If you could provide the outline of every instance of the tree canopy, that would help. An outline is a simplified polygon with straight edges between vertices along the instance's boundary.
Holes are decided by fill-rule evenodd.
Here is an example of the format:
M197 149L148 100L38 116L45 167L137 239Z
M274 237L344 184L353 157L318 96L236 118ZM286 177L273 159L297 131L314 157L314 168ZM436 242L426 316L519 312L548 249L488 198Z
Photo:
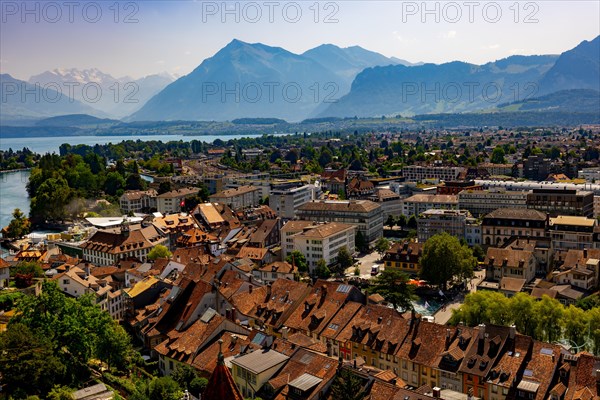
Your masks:
M54 281L43 281L39 296L26 296L20 299L17 305L15 315L8 324L7 331L0 334L0 357L7 357L11 362L0 362L0 372L4 377L11 376L10 381L5 381L8 393L15 393L20 388L28 394L44 394L57 383L67 385L89 379L88 361L93 358L106 362L112 368L123 370L127 368L131 355L130 338L110 315L99 308L91 295L85 295L77 299L66 297ZM15 365L23 366L23 372L16 369ZM31 385L33 379L38 381L38 385ZM47 372L47 368L51 369L51 374Z
M404 310L412 310L414 307L412 303L414 289L413 285L407 284L410 279L408 275L401 271L393 268L389 268L382 271L372 282L371 290L376 293L378 293L382 296L396 308L400 307Z
M150 260L155 260L159 258L169 258L173 255L172 254L166 246L162 245L157 245L152 248L152 250L148 253L147 258Z
M469 247L460 243L459 239L445 232L435 235L428 239L424 246L422 256L420 260L421 270L420 274L421 278L432 284L440 286L445 290L449 282L470 278L473 276L473 269L477 266L477 261Z

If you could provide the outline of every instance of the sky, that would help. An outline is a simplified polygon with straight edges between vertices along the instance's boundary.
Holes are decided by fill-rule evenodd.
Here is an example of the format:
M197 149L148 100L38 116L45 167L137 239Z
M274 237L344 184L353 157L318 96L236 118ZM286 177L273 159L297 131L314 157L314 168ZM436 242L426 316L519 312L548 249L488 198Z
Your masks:
M96 68L115 77L129 76L134 78L164 72L178 76L187 74L233 39L281 47L298 54L325 42L344 47L357 45L389 57L393 56L413 62L443 63L457 60L480 64L516 54L558 54L574 47L584 40L591 40L600 34L600 1L428 1L291 1L151 1L18 1L0 0L0 71L25 80L44 71L59 68Z

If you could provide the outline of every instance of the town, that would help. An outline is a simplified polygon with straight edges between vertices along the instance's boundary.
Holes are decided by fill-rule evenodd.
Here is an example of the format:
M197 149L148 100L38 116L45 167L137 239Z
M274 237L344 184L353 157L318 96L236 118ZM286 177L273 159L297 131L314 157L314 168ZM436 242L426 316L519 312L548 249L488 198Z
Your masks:
M5 398L31 398L116 399L323 399L340 400L441 399L464 400L537 399L567 400L600 398L600 125L573 128L521 129L496 127L416 130L332 131L201 142L126 142L101 146L62 145L59 154L38 155L26 150L0 152L0 166L6 169L31 168L27 188L32 202L29 216L15 209L10 224L2 229L5 254L0 260L0 380Z

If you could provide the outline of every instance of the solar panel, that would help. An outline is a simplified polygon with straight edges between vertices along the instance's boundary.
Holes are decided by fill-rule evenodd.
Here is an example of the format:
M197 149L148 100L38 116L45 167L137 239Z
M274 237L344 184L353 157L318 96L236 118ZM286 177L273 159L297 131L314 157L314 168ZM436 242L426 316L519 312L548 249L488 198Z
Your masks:
M524 372L524 376L533 376L533 371L529 369L526 369Z
M548 348L542 348L540 352L541 354L548 355L553 355L553 353L552 349Z
M342 293L348 293L350 291L351 287L351 285L350 285L343 284L339 285L336 291Z
M340 327L338 326L340 325L336 324L333 323L329 325L329 328L333 330L336 330Z

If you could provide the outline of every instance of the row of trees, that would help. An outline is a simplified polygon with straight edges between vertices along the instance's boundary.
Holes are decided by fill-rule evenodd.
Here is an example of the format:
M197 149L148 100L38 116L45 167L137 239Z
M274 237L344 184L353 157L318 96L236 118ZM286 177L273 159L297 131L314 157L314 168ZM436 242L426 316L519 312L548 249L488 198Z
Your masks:
M28 395L45 395L56 385L75 386L90 379L89 361L93 359L102 360L111 370L128 371L133 354L129 335L105 312L100 309L91 295L84 295L78 299L68 298L60 290L54 281L43 281L40 296L26 296L19 299L14 317L10 321L5 332L0 333L0 372L6 392L16 398L22 398Z
M573 305L564 306L557 300L544 295L540 301L525 293L518 293L514 296L509 298L499 292L485 291L477 291L466 296L464 303L459 309L453 310L453 314L449 322L456 325L461 322L469 326L475 326L482 323L488 323L507 326L514 324L519 332L541 341L554 342L563 339L567 339L571 345L584 347L595 354L600 356L600 307L592 307L586 310Z

